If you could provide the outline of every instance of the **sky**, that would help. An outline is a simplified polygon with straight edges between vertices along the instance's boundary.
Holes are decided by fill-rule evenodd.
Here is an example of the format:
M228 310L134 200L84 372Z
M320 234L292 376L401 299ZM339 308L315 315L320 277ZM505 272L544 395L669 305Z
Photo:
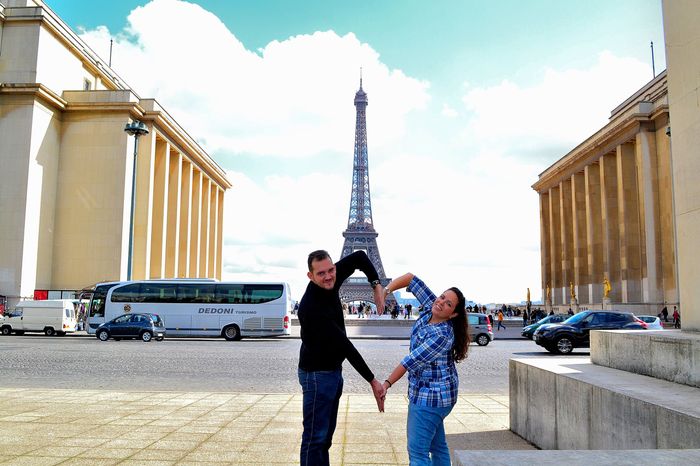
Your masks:
M233 187L225 194L223 280L288 281L294 298L299 300L308 282L306 258L310 250L325 249L338 260L349 215L355 121L353 101L362 67L363 89L368 93L367 130L372 213L384 269L390 278L412 271L437 292L457 285L469 300L481 303L524 302L529 287L534 302L542 298L538 194L531 188L537 176L608 122L610 111L653 78L650 44L653 40L656 74L665 69L661 0L434 0L283 1L171 0L100 2L99 8L85 8L84 0L47 0L47 4L107 62L112 38L112 67L141 98L155 98L227 173Z

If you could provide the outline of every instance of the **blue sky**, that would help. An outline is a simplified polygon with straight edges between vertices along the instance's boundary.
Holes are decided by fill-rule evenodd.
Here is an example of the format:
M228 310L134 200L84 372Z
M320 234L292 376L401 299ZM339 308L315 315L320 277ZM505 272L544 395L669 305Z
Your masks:
M225 277L236 279L284 279L300 294L305 284L304 257L311 249L325 248L338 257L349 205L354 129L353 99L361 65L369 98L368 131L373 213L385 270L394 277L409 270L427 278L438 289L459 285L470 299L482 302L521 301L528 286L535 300L541 294L537 195L530 189L538 174L607 122L610 111L652 77L649 41L655 41L656 73L665 68L660 0L623 1L388 1L197 1L197 6L173 0L103 2L95 9L78 0L49 0L48 4L106 60L110 37L115 39L113 66L141 97L155 97L207 150L228 173L234 184L226 199Z

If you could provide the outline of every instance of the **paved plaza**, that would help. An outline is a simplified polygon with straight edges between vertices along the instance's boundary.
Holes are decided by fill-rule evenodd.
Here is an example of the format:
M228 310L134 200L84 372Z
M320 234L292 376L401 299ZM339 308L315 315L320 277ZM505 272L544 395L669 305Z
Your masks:
M81 465L260 464L297 464L301 432L301 394L270 394L190 392L81 390L39 390L0 388L0 465ZM405 429L407 397L397 394L387 395L386 413L378 413L372 395L346 394L341 401L338 424L331 453L332 465L373 464L407 464ZM508 397L501 395L462 395L445 424L450 450L529 449L535 448L508 430Z

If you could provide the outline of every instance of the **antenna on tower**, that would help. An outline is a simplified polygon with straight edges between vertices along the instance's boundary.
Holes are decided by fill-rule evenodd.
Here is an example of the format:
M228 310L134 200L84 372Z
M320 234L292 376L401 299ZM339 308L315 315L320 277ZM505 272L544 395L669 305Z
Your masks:
M113 39L110 39L110 43L109 60L109 64L108 62L109 67L111 67L112 59L112 55Z
M360 90L362 90L362 67L360 67Z
M652 67L653 74L653 78L655 78L656 74L655 75L655 70L654 51L654 45L652 40L650 44L651 49Z

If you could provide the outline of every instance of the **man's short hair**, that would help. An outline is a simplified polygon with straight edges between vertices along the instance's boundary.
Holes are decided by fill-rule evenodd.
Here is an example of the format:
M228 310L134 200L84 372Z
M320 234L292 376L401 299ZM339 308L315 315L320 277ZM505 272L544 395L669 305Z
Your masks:
M316 250L309 254L307 263L309 272L313 271L312 270L312 263L315 261L319 261L331 258L328 252L324 250Z

